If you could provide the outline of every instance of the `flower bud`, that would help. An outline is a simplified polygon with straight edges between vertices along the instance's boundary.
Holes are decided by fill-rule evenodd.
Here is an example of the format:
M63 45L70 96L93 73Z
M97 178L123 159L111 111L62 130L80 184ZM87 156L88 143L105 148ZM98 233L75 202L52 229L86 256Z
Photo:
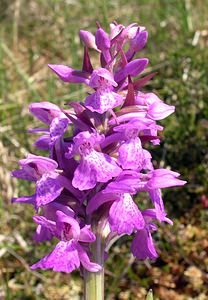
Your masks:
M86 47L91 48L97 50L98 50L98 49L95 43L95 37L91 32L83 30L80 30L79 33L80 38L82 42L83 42Z

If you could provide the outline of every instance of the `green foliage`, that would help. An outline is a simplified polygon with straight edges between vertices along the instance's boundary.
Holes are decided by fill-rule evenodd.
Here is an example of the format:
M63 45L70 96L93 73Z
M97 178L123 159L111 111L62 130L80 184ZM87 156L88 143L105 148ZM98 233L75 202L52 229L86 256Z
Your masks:
M149 291L147 295L146 300L153 300L153 295L152 290L149 290Z

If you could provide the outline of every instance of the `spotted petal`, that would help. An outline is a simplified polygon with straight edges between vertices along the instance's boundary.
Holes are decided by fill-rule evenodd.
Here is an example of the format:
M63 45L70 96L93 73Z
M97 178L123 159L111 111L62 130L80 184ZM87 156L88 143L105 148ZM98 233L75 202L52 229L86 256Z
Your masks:
M80 261L77 249L77 243L73 241L68 242L64 242L62 241L60 242L59 242L51 253L47 255L38 262L30 267L32 268L30 269L35 269L39 268L44 270L47 269L53 269L53 271L60 272L64 272L69 273L76 269L80 267Z
M127 234L131 235L134 230L139 230L143 228L144 228L145 223L142 215L136 204L134 202L130 194L126 193L121 195L119 200L115 201L112 205L109 212L109 221L110 227L112 231L116 231L119 235L123 234Z
M86 107L92 111L95 111L101 114L120 105L122 103L123 99L124 98L120 95L114 92L113 92L109 89L100 89L94 93L86 98L85 103Z
M58 117L54 118L52 122L51 121L50 130L51 145L54 145L58 139L62 137L62 136L66 130L69 122L69 119L67 117L63 116L62 117Z
M52 172L48 174L44 174L38 182L37 180L36 187L36 201L37 207L39 207L47 204L51 202L57 198L61 193L63 189L63 186L57 181L57 177L60 175Z
M79 189L80 190L87 190L93 188L96 184L98 182L106 182L114 177L118 176L118 175L121 171L121 170L113 160L111 157L103 153L98 152L94 150L92 150L90 154L81 159L80 163L76 170L75 169L74 177L72 181L73 186Z
M122 168L125 169L130 169L134 170L139 169L139 170L143 169L144 161L145 158L144 155L140 139L139 138L136 138L128 140L119 147L119 152L118 163L121 164Z

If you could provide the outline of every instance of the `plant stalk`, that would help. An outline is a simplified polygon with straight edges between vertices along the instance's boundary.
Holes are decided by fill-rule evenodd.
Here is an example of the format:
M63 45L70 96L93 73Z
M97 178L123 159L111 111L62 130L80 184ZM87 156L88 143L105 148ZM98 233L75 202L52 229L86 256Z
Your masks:
M104 300L104 250L102 238L101 234L97 234L96 237L96 241L92 244L92 248L91 250L93 257L93 261L99 264L103 267L101 271L93 273L86 270L84 272L84 300Z

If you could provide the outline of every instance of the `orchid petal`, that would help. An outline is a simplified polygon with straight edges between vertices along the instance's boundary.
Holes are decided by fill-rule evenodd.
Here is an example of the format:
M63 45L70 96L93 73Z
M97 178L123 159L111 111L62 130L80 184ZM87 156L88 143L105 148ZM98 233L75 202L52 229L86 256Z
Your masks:
M120 167L117 166L117 165L111 157L103 153L98 152L92 149L91 153L82 159L81 160L79 165L75 171L73 180L72 181L72 185L80 190L85 190L93 188L96 184L98 182L106 182L114 177L118 176L118 175L121 171Z
M172 114L175 110L175 106L171 106L166 104L161 101L162 102L155 102L149 106L148 112L146 116L154 120L161 120L167 117Z
M143 150L141 144L141 142L139 138L133 138L135 139L131 139L122 144L119 148L119 153L118 162L122 167L124 169L130 169L134 170L139 169L139 170L143 169L144 161L144 155Z
M41 150L48 150L50 149L50 145L49 145L51 140L50 137L49 133L48 135L44 135L39 137L35 142L33 145L34 146Z
M99 265L99 264L91 262L88 256L86 251L81 247L82 246L78 244L77 248L79 256L80 261L84 268L90 272L97 272L101 270L102 268L103 267Z
M61 113L62 113L60 108L56 105L52 103L48 102L38 102L30 104L29 109L32 114L41 121L46 124L50 124L54 117L60 116L58 115Z
M123 80L128 76L130 76L134 77L138 75L144 70L147 65L149 61L147 58L143 58L139 59L136 59L126 64L126 66L116 73L114 78L115 78L116 81L119 82Z
M40 227L41 225L41 229L43 229L44 228L46 232L46 236L48 237L48 232L50 232L52 236L53 234L55 237L56 231L56 224L55 222L48 219L43 216L34 216L33 219ZM40 229L37 230L40 232ZM42 235L43 237L43 232Z
M86 98L85 103L86 107L92 111L95 111L101 114L111 109L120 105L123 101L123 97L120 95L111 91L112 90L99 90Z
M54 145L58 139L62 137L67 128L69 123L69 119L67 117L61 116L63 117L58 117L54 118L52 122L51 123L50 128L50 132L51 144Z
M64 272L69 273L76 269L80 267L80 261L77 249L77 243L73 241L68 242L64 242L63 241L59 242L51 253L47 255L38 262L31 266L31 269L35 269L39 268L44 270L47 269L53 269L53 271L58 272Z
M80 232L80 227L78 222L72 217L67 215L61 211L57 211L56 213L57 217L57 222L56 220L57 226L57 232L59 232L61 239L63 235L63 238L67 240L73 239L78 241L79 240ZM67 224L71 226L69 226L65 225Z
M91 32L84 30L80 30L79 33L80 38L86 47L91 48L97 50L98 50L98 49L95 43L95 37Z
M95 241L96 240L96 236L95 235L91 230L91 225L86 225L81 229L79 238L79 242L91 243Z
M40 225L38 225L36 229L36 231L34 235L33 234L33 239L37 242L50 241L53 237L54 236L51 231L47 229L47 228Z
M144 260L148 258L153 260L157 258L158 256L158 255L155 249L151 234L149 230L148 229L144 229L139 231L138 231L134 239L133 240L131 247L131 250L134 256L139 259L142 260Z
M12 198L11 202L14 203L18 203L31 204L35 206L36 206L36 195L32 195L30 196L25 196L14 198Z
M115 231L119 234L117 235L126 234L132 234L133 231L137 229L138 230L144 228L145 223L142 215L137 206L130 195L126 193L121 195L119 200L115 201L112 205L109 212L109 222L111 230L111 231Z
M48 67L55 73L59 76L59 78L65 82L76 83L83 83L88 84L89 82L89 78L88 80L89 74L87 73L82 71L76 70L64 65L55 65L49 64Z
M163 201L162 199L161 190L159 189L152 189L154 190L150 190L149 193L151 199L155 207L156 217L159 221L164 221L166 214Z
M57 180L57 177L60 175L55 173L50 173L48 174L44 174L38 182L37 180L36 187L36 199L37 207L39 207L47 204L51 202L57 198L61 193L63 189L63 188Z
M146 187L149 189L165 188L170 187L177 186L181 186L187 183L186 182L177 178L180 174L176 172L171 171L166 169L159 169L157 170L152 171L152 177L148 182Z

